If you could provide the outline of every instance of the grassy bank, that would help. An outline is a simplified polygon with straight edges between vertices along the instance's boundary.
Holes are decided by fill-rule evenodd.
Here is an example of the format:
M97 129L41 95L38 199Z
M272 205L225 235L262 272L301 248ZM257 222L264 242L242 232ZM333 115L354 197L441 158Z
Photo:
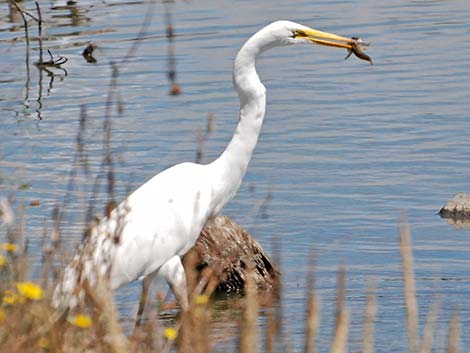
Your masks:
M207 271L206 287L197 286L199 281L196 271L188 271L187 275L192 294L188 313L179 313L173 320L162 320L161 314L168 311L168 304L157 298L157 304L148 306L143 324L133 330L121 322L113 301L113 296L104 283L95 288L85 287L86 302L72 312L55 309L50 304L56 268L49 259L59 257L50 247L44 247L42 267L44 279L29 278L28 248L22 239L21 230L8 225L4 205L3 212L3 220L7 230L0 257L0 271L2 280L0 284L0 352L166 352L171 350L181 352L212 352L215 348L223 350L224 339L215 339L211 327L214 300L211 294L217 279L213 271ZM311 265L311 272L306 284L307 292L304 308L304 325L303 352L310 353L319 351L348 352L348 340L362 341L362 352L374 353L374 333L378 330L386 332L387 327L375 327L374 321L377 308L374 280L369 282L363 320L362 337L349 337L351 313L345 300L345 269L338 270L334 333L329 347L317 347L317 336L321 325L319 299L315 292L314 269ZM293 351L292 347L282 333L290 330L284 326L279 298L276 293L258 294L252 282L248 279L245 298L234 301L236 308L231 315L237 315L239 324L238 350L243 353ZM442 332L435 332L440 309L436 301L427 316L425 327L420 329L418 324L417 303L410 236L405 220L400 229L400 246L402 257L404 300L406 307L408 342L408 352L424 353L433 351L433 340L438 333L442 338ZM447 352L458 352L459 318L455 314L449 322L447 330ZM262 329L266 332L260 332L259 316L262 307L266 322ZM2 200L3 204L8 205L7 200Z

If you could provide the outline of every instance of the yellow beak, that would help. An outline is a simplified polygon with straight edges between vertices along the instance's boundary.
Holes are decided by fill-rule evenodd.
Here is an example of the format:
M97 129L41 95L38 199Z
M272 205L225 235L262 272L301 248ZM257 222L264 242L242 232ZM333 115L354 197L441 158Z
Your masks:
M327 46L337 47L341 48L352 49L352 44L354 43L354 39L344 37L334 34L313 29L309 29L296 32L296 37L302 37L307 39L311 41L312 43Z

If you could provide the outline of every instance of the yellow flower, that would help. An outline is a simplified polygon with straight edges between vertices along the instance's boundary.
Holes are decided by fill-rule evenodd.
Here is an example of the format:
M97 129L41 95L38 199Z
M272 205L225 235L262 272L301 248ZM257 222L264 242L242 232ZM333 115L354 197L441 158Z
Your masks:
M28 299L33 300L39 300L43 298L44 293L41 287L38 285L32 282L18 282L17 284L16 282L16 287L19 293L19 294Z
M21 297L16 293L15 293L10 290L5 290L3 299L2 300L3 303L9 305L13 305L18 302L23 303L24 303L25 299Z
M40 348L45 349L49 348L50 344L49 338L48 340L46 337L41 337L38 341L37 343Z
M4 303L8 305L13 305L16 301L16 296L14 295L5 295L2 300L3 302Z
M1 323L5 320L6 316L5 312L1 309L0 310L0 323Z
M178 333L176 329L169 327L167 328L165 328L164 333L165 337L169 340L172 341L176 339L178 335Z
M88 328L91 326L92 322L91 318L89 316L81 314L77 314L77 315L73 317L70 321L71 324L77 327L82 328Z
M3 267L5 264L6 266L7 260L4 256L0 255L0 267Z
M17 249L17 245L16 245L12 243L3 243L2 245L2 249L8 252L15 252Z
M198 305L202 305L207 304L208 300L209 299L207 295L198 295L196 298L195 303Z

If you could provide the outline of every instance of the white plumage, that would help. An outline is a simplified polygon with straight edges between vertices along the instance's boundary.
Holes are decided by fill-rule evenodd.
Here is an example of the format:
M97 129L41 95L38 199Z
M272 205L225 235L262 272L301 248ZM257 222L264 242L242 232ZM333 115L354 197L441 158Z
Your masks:
M262 52L272 47L306 43L313 43L350 49L353 40L317 30L289 21L279 21L266 26L250 38L240 50L235 60L233 74L234 85L240 97L240 119L232 140L219 158L207 165L185 163L174 166L158 174L136 190L93 230L70 265L65 269L63 279L56 287L53 300L56 306L74 306L81 295L79 289L85 278L93 286L96 282L96 273L104 277L109 271L110 285L114 289L128 282L143 278L150 278L157 273L165 278L174 291L183 308L187 307L187 294L185 274L180 259L195 243L202 229L209 220L217 215L227 202L231 200L238 190L246 171L258 138L265 114L266 99L265 90L255 70L255 58Z

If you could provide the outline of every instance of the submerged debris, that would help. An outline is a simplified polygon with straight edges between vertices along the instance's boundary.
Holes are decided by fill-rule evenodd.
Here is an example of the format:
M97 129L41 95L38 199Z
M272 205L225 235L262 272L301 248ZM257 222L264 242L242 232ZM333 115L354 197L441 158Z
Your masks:
M91 43L83 50L82 55L88 63L96 63L97 61L93 54L94 50L98 47L96 45Z
M47 51L50 57L50 60L46 61L41 60L35 63L37 66L41 68L50 67L60 68L64 70L61 66L61 65L65 64L68 60L67 58L62 56L58 56L57 58L54 58L50 50L48 49Z
M363 60L370 62L371 65L373 65L372 59L366 54L365 55L364 50L371 44L369 43L364 43L360 37L351 37L354 41L351 46L351 49L348 50L348 53L344 60L348 59L353 53L354 53L356 57L357 57Z

